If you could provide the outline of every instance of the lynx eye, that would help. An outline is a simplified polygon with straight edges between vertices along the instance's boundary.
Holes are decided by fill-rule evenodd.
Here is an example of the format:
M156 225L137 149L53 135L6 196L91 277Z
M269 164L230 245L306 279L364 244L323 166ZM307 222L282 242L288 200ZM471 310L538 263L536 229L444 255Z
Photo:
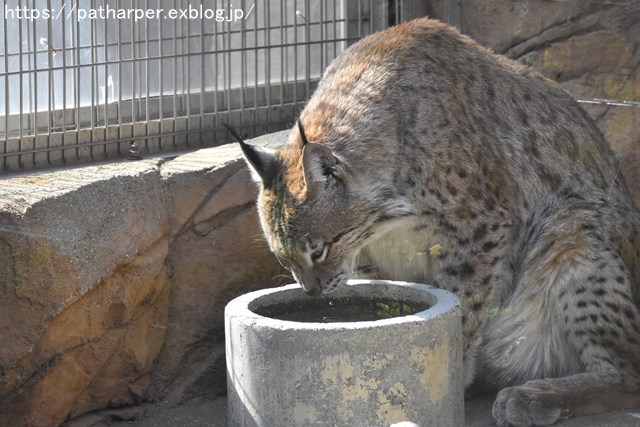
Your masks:
M316 250L310 254L310 258L313 263L318 263L323 261L326 257L328 250L328 245L325 245L325 246L317 250Z

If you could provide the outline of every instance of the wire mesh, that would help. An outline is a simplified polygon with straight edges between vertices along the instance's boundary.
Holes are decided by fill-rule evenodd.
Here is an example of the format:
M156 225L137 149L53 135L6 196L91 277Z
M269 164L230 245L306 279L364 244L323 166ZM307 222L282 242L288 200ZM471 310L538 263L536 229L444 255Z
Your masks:
M414 16L402 10L414 10L418 1L344 0L214 1L191 2L186 0L5 0L0 35L0 166L3 172L94 160L124 158L134 141L144 154L218 145L229 141L221 122L235 126L246 138L286 128L293 122L314 89L325 67L350 44L367 34Z

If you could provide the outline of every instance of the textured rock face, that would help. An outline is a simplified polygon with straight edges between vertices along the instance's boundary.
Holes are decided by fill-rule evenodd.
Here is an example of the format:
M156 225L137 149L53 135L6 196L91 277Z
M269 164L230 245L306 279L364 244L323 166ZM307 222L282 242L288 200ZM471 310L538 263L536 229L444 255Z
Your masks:
M148 398L168 397L177 402L189 396L224 392L223 310L225 303L242 292L275 284L272 278L283 272L262 241L253 202L256 192L235 146L202 150L170 160L143 160L0 179L0 395L0 425L51 426L98 408L137 404ZM275 134L255 142L275 145L283 139L283 134Z
M257 186L252 182L236 147L232 146L224 155L228 155L227 163L213 172L203 172L198 181L209 184L198 186L193 182L197 175L181 172L197 158L207 162L207 154L200 152L185 155L162 168L163 179L172 190L171 208L175 231L171 252L166 260L172 283L170 293L171 303L164 349L160 355L151 392L152 399L162 397L176 403L197 395L224 394L226 389L224 355L224 306L236 296L261 287L271 287L282 283L285 272L269 251L258 223L254 204L257 193ZM253 140L284 141L288 132L284 132ZM280 283L275 280L276 276L280 276Z
M515 2L510 0L487 1L483 0L466 0L460 3L460 22L464 32L497 52L526 63L551 79L556 81L578 100L604 99L615 100L640 101L640 5L636 2L608 2L597 0L572 0L558 1L532 0ZM640 206L640 105L628 106L582 103L585 109L597 123L621 161L621 173L624 177L637 205ZM442 0L433 0L431 9L437 14Z

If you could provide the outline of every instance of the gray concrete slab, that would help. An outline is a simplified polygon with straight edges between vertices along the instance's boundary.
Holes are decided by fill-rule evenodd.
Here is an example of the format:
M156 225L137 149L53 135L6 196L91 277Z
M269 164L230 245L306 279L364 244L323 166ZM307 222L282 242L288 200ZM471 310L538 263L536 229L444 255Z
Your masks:
M640 427L640 407L635 410L627 411L618 411L610 413L597 415L577 417L555 424L560 427ZM495 426L491 413L494 396L479 396L465 400L465 425L468 427L480 427Z
M85 423L68 427L90 426L94 427L105 426L130 427L227 427L227 419L226 398L222 397L213 401L206 401L192 402L172 408L154 405L147 405L144 417L136 421L107 421L103 420L96 423ZM640 408L627 411L618 411L610 413L583 417L577 417L555 425L561 427L640 427ZM483 427L494 426L491 411L494 396L479 396L465 401L465 426L470 427Z

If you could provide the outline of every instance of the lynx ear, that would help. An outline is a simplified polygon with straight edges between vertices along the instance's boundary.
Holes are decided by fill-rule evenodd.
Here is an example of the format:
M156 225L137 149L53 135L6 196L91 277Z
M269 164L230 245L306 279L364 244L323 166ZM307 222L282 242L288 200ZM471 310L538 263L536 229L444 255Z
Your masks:
M315 143L307 143L304 147L302 153L303 167L305 182L309 190L314 189L320 184L328 185L335 181L343 181L342 169L339 161L328 147Z
M254 181L261 183L265 188L269 188L274 181L277 170L277 164L275 158L275 152L272 150L260 148L246 144L237 132L232 128L223 123L223 124L239 143L243 152L245 158L250 168Z

